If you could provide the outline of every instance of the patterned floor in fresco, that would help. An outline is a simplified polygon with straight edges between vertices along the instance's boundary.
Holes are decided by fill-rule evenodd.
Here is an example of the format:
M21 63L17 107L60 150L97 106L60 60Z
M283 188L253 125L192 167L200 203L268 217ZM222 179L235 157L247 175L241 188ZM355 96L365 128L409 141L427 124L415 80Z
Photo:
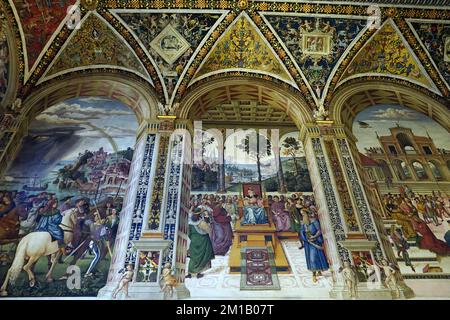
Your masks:
M205 276L200 279L186 279L186 287L190 290L192 299L232 299L238 297L241 299L256 299L260 298L275 299L329 299L328 293L331 287L332 280L330 272L325 272L323 277L320 277L318 283L313 283L312 278L312 274L306 269L306 261L304 251L298 249L299 243L296 241L281 241L289 262L293 269L293 274L278 274L281 290L253 291L240 291L240 274L232 275L228 273L228 256L218 256L212 262L212 268L205 272Z

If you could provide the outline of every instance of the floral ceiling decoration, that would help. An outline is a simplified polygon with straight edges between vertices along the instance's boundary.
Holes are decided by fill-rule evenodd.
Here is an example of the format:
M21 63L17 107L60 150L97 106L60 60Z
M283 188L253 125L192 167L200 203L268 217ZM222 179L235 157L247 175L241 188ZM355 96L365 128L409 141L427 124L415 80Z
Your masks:
M391 75L400 78L408 79L432 90L437 90L430 79L420 62L410 48L408 44L397 30L392 21L388 20L373 36L363 47L352 61L345 71L341 78L341 83L347 79L357 77L361 75Z
M62 50L58 57L50 66L49 70L45 76L50 77L75 69L90 67L107 67L124 69L129 70L141 76L151 82L152 81L141 61L139 59L122 38L118 36L116 31L107 24L104 19L92 12L83 19L80 29L73 33L66 46Z
M233 23L218 41L216 45L210 52L194 77L194 81L218 72L232 70L247 70L258 73L267 74L284 81L295 84L285 67L276 54L261 34L257 32L251 20L245 14L241 14Z
M180 101L195 87L189 85L229 74L233 76L270 77L284 83L300 94L313 110L322 104L326 107L343 81L350 83L356 79L380 79L397 83L406 81L420 90L424 89L437 99L449 97L448 24L450 20L450 9L439 1L399 5L391 1L363 1L355 3L255 1L240 2L225 0L169 0L165 1L127 0L104 0L88 6L86 1L41 1L9 0L2 3L9 26L15 36L20 97L24 99L39 88L73 75L96 73L125 74L152 87L162 104L170 105ZM89 51L97 53L88 57L75 52L80 36L87 27L77 30L68 26L67 8L75 3L78 7L81 20L90 23L86 15L94 13L102 24L98 29L108 30L103 41L95 38L98 34L91 29ZM243 53L233 40L245 41L246 37L256 37L258 45L269 54L261 64L261 56L254 61L244 60ZM380 50L387 55L369 63L364 61L364 55L380 47L389 33L402 48L402 57L389 56L389 47ZM373 21L369 8L372 3L380 4L380 24L382 29L370 27L365 21ZM218 59L212 55L224 50L227 43L235 48L232 55ZM71 58L73 65L63 66L63 60ZM242 27L246 24L253 28L244 32ZM78 61L83 70L73 68ZM107 48L113 44L117 45L115 49ZM67 67L70 72L60 72ZM177 11L167 15L168 10ZM249 17L242 21L241 16ZM109 51L113 56L107 58Z
M367 27L367 19L350 19L328 18L320 18L309 16L294 16L272 15L263 15L267 21L280 39L284 44L295 62L299 70L305 77L316 97L321 99L328 80L339 60L351 47L354 40L365 32Z

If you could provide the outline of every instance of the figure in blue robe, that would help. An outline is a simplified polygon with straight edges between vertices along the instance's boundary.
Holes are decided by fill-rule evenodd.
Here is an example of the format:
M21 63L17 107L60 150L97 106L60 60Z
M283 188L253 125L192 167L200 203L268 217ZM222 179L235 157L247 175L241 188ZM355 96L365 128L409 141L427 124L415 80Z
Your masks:
M308 210L302 209L303 220L301 224L300 229L301 238L303 241L307 265L308 270L313 271L313 281L316 282L317 280L317 276L321 275L321 272L330 269L324 252L324 243L319 220L314 217L309 217Z
M256 197L252 197L249 201L249 203L246 207L245 205L244 208L243 214L244 212L243 219L240 225L246 225L267 224L268 220L266 212L264 208L258 205L258 201Z
M60 226L63 217L60 212L56 207L58 203L54 204L51 200L47 205L40 209L39 213L39 217L36 226L34 230L36 232L49 232L52 238L52 241L58 241L59 247L64 247L64 231Z

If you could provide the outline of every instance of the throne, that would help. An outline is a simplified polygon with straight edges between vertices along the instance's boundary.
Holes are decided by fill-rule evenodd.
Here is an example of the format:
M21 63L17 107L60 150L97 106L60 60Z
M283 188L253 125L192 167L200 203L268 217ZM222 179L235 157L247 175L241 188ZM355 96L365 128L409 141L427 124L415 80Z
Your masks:
M280 273L290 273L290 267L281 244L276 233L276 230L269 207L267 197L263 195L261 185L259 184L243 184L242 186L243 196L240 196L238 202L238 210L239 216L234 233L234 238L229 259L230 273L241 273L241 249L247 247L259 247L266 248L271 247L274 253L274 259L276 266L276 271ZM262 224L242 225L242 222L244 218L244 210L245 206L244 202L244 198L253 196L254 195L261 198L263 207L267 218L267 223Z

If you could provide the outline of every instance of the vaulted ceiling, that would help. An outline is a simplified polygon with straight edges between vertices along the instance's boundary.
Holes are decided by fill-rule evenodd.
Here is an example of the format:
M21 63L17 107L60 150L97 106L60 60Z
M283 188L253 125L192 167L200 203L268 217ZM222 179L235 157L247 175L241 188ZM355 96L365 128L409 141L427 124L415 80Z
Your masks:
M273 80L302 95L311 108L329 102L338 87L358 80L375 79L405 83L438 98L449 99L450 92L450 0L356 1L287 1L175 0L166 1L156 0L7 0L1 2L6 17L15 34L15 40L9 46L18 48L20 96L25 97L38 88L62 80L69 75L108 72L112 74L125 74L154 88L162 104L169 107L179 101L199 84L228 75L238 76L242 75ZM221 109L210 110L210 117L233 109L234 98L226 97L227 92L224 88L219 94L225 94ZM261 93L256 92L256 99L262 99ZM272 114L268 119L275 119L278 115ZM371 99L368 94L360 99Z

